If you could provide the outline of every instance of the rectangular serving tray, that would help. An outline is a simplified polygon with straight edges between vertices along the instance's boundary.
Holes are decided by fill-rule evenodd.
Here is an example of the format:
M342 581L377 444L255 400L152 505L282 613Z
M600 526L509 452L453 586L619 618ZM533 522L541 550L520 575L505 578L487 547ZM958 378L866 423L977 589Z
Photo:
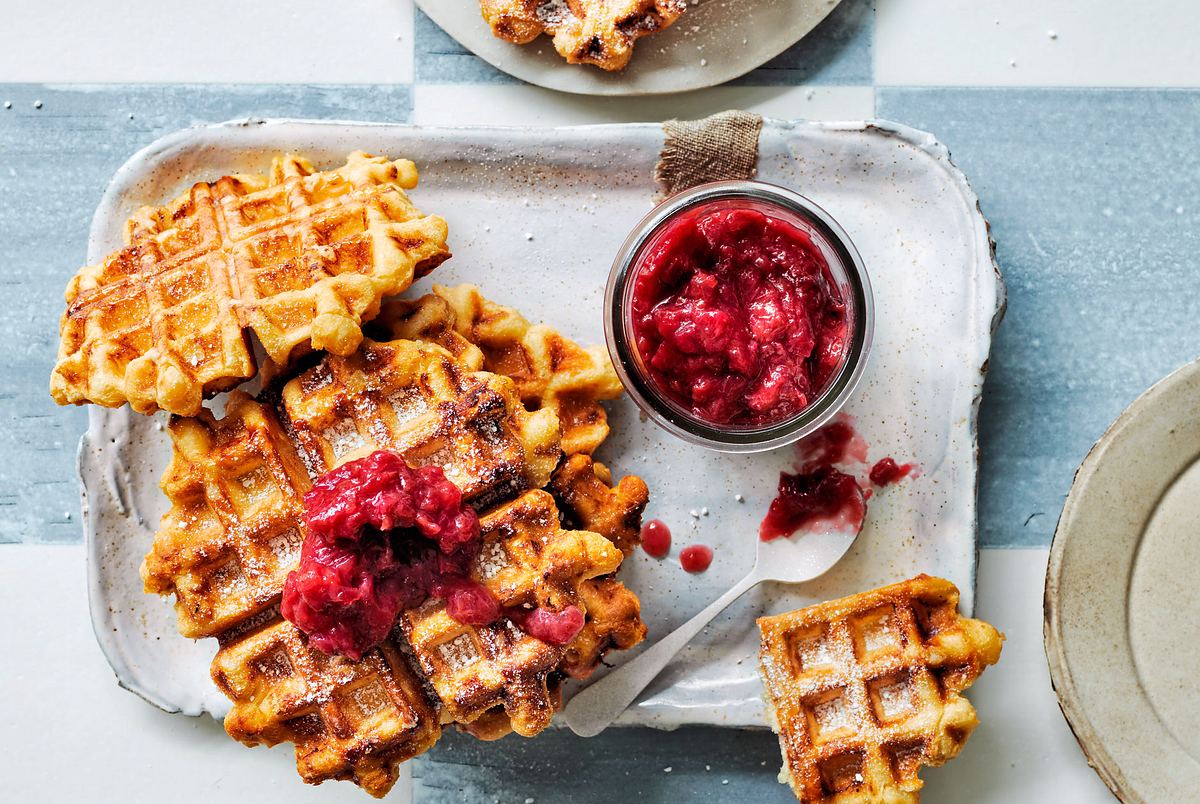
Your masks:
M976 559L976 417L993 329L1003 310L1004 293L986 223L966 179L931 135L889 123L817 123L766 121L760 141L759 179L796 188L840 221L861 253L875 289L876 340L862 384L846 409L869 445L871 461L887 456L920 464L920 477L880 490L870 502L864 531L849 554L823 578L801 586L764 585L731 607L677 657L619 722L669 728L687 724L763 726L754 618L894 582L923 572L948 578L960 587L964 612L972 610ZM431 283L476 283L488 296L587 344L603 342L603 290L613 257L629 230L657 201L653 175L664 135L656 124L539 129L449 128L306 121L245 121L188 129L162 138L130 159L115 176L93 219L88 259L97 261L119 244L123 221L138 205L163 203L196 182L239 171L264 171L276 152L300 152L321 166L334 166L355 149L414 159L422 175L414 203L449 220L453 258L409 293L421 292ZM93 407L79 451L92 616L98 640L122 685L168 711L221 716L229 706L208 677L215 641L194 642L177 635L171 603L143 593L138 568L166 505L157 483L171 451L161 418ZM780 471L791 468L795 455L790 447L756 455L724 455L686 445L640 417L628 398L609 405L613 434L597 455L618 474L637 473L652 489L648 515L670 523L677 552L659 562L638 552L625 563L621 578L640 595L650 641L669 632L738 580L753 564L758 523L773 496ZM705 574L686 575L673 556L693 541L710 544L717 558Z

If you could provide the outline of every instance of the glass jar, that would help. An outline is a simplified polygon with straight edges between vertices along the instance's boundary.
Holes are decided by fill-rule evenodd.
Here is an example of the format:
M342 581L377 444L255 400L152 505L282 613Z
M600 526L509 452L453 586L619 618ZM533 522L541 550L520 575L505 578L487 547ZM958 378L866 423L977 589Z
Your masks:
M606 288L605 325L608 348L618 374L634 402L660 426L688 442L719 451L752 453L793 443L828 422L851 396L865 369L873 333L873 299L869 278L860 256L846 232L827 212L810 200L786 188L755 181L729 181L704 184L667 199L645 216L629 235L615 259ZM735 209L753 209L791 225L806 235L825 260L830 276L842 294L847 326L840 363L825 381L823 389L801 409L778 421L762 424L721 424L702 419L661 388L642 359L635 336L632 309L634 288L648 252L661 241L663 232L682 214L699 215Z

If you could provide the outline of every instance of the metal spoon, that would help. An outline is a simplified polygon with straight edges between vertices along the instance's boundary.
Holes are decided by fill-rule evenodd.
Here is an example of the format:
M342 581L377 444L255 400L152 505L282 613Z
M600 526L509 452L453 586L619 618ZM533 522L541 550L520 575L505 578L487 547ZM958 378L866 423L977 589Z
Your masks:
M586 737L595 736L609 726L637 697L681 649L715 617L749 589L765 581L799 583L819 577L835 565L853 544L861 529L861 521L857 528L834 529L767 541L759 541L754 569L727 592L673 632L630 661L578 693L567 703L562 713L567 724L576 734Z

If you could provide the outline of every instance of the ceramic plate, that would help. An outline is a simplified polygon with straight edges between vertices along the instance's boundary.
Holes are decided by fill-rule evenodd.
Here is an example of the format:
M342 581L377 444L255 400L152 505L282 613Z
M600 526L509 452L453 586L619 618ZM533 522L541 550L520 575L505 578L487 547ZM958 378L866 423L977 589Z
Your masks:
M650 95L694 90L724 83L764 64L801 39L834 9L840 0L703 0L691 6L672 28L637 41L631 63L621 72L609 73L589 65L568 65L553 47L550 38L543 36L528 45L516 45L494 37L482 18L478 0L416 0L419 8L465 47L494 66L526 82L553 89L591 95Z
M871 501L866 527L853 549L834 570L816 582L794 587L766 585L745 596L690 645L624 716L622 722L671 726L697 722L761 726L762 706L752 619L929 572L958 583L966 612L972 608L976 554L976 412L993 326L1003 299L985 223L970 189L941 146L925 133L883 124L766 123L761 139L760 178L800 189L833 215L852 236L871 274L876 296L876 342L863 380L848 408L875 459L889 455L921 465L921 477L883 490ZM448 218L454 257L435 272L437 282L476 282L491 297L586 343L602 343L602 293L612 259L626 234L656 201L652 176L664 135L657 125L540 129L447 129L337 123L275 122L196 128L169 136L134 157L115 177L95 217L89 253L97 260L118 243L122 220L139 205L169 199L197 179L266 168L272 154L293 149L331 167L356 148L416 159L422 175L413 201ZM166 503L156 484L170 452L160 419L93 407L80 454L89 548L92 610L99 640L123 683L165 709L219 714L228 706L208 677L214 641L192 642L177 635L169 602L142 593L137 569ZM667 633L731 586L753 566L757 524L774 494L780 470L790 469L796 456L790 448L757 455L723 455L687 445L640 418L627 398L609 406L613 434L597 455L616 472L643 475L651 489L650 514L673 526L676 548L700 541L714 546L717 560L705 575L682 573L676 553L660 562L639 553L627 561L621 576L640 596L652 637Z
M1200 692L1196 675L1200 662L1200 589L1197 584L1200 553L1200 418L1195 407L1200 396L1200 361L1184 367L1149 389L1122 414L1087 456L1078 473L1055 534L1045 585L1045 639L1051 674L1061 707L1090 762L1110 789L1125 801L1193 801L1200 786Z

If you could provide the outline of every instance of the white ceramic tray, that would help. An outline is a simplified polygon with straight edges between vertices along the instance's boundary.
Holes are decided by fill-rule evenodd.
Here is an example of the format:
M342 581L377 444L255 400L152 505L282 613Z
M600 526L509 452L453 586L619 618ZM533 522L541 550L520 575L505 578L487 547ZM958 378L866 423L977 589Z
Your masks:
M637 41L631 63L621 72L607 72L593 66L568 64L556 51L549 37L543 36L526 45L516 45L493 36L489 27L481 17L479 0L415 0L422 11L467 49L497 68L527 82L552 89L590 95L648 95L687 91L719 85L761 66L804 37L836 7L841 0L697 0L672 28Z
M932 135L881 123L816 124L768 122L761 136L760 178L796 188L828 210L852 236L873 279L877 313L876 343L861 387L848 407L876 459L887 455L921 464L921 477L883 490L871 501L865 530L847 557L821 580L792 588L769 584L745 596L691 644L618 722L670 727L691 723L762 726L755 618L926 573L947 577L961 588L964 611L972 609L976 555L976 413L993 329L1004 303L987 226L967 182ZM432 276L441 283L474 282L492 297L587 343L602 342L602 291L613 256L629 229L654 203L653 168L663 141L659 126L637 125L525 130L412 128L407 126L282 121L235 123L176 132L137 154L118 172L97 211L88 247L96 261L118 243L122 220L137 206L170 198L194 181L240 170L262 170L276 151L300 150L321 165L335 165L353 148L415 159L422 174L414 202L449 219L453 257ZM207 676L214 641L191 642L177 635L170 603L142 593L137 569L166 504L156 484L170 452L160 419L93 407L79 454L88 546L91 607L97 636L122 685L167 710L221 715L228 705ZM672 525L676 546L670 559L657 562L639 553L626 562L622 577L641 596L651 640L677 626L740 578L752 565L758 523L773 496L779 472L792 466L792 449L747 456L723 455L688 446L640 419L632 403L624 399L610 406L613 434L598 455L618 472L641 474L652 489L648 514ZM714 546L717 560L705 575L686 575L677 564L677 549L697 540Z

